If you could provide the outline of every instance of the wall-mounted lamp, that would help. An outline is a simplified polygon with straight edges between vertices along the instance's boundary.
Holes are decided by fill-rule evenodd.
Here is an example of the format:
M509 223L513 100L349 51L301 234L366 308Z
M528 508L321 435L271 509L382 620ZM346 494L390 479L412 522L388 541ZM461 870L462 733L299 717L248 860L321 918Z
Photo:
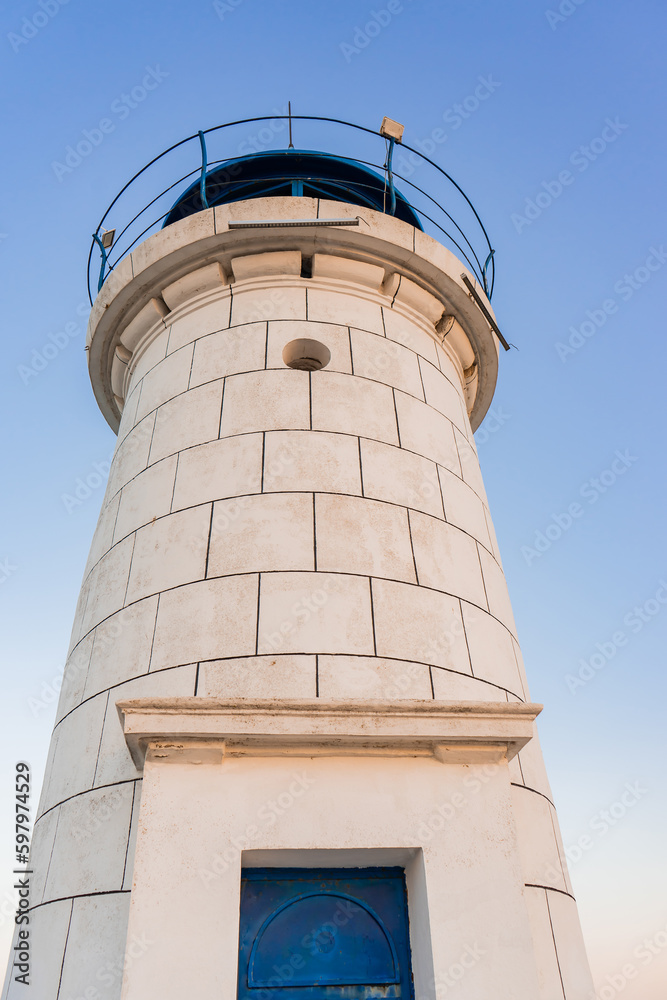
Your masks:
M397 122L385 116L382 121L380 128L380 134L386 138L401 142L404 131L404 126Z

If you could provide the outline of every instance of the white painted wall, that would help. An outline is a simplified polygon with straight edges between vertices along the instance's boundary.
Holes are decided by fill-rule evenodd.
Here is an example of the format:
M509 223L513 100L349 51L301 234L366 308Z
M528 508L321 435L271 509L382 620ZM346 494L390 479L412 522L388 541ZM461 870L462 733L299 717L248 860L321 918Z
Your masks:
M129 938L149 937L152 941L143 958L129 969L122 1000L156 997L176 1000L192 989L192 955L196 955L197 995L204 1000L235 995L238 972L239 889L241 864L283 865L297 857L299 866L387 864L417 865L408 886L416 997L496 997L532 1000L540 993L512 814L512 798L507 764L458 767L423 758L303 757L226 758L220 766L146 762L142 822L137 849ZM453 802L462 802L450 820L438 810Z

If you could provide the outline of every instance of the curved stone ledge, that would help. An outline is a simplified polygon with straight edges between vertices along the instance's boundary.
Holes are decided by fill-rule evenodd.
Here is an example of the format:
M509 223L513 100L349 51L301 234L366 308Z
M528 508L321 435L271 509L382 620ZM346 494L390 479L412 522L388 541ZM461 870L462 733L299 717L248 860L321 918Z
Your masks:
M366 209L354 209L360 223L359 228L346 226L233 229L229 224L244 218L250 207L255 220L326 217L339 204L294 198L269 198L231 204L189 217L151 236L112 272L95 301L88 327L89 368L95 395L107 421L117 431L133 354L143 351L152 338L195 300L222 294L254 293L286 279L321 296L336 295L336 287L420 323L454 360L466 397L473 429L478 426L490 404L497 376L498 348L495 336L462 280L463 264L432 238L391 217Z

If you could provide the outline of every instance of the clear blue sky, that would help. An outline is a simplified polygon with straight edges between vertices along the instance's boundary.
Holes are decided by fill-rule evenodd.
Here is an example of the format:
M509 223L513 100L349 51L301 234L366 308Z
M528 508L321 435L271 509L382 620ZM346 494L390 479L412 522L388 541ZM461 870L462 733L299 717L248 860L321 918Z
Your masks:
M498 274L494 306L503 332L520 349L503 356L492 418L478 435L481 459L535 700L546 703L540 728L566 845L589 844L571 869L598 986L629 962L638 973L622 992L626 1000L662 1000L667 979L667 948L646 962L635 950L667 927L664 854L665 656L667 625L667 531L664 513L667 224L665 217L665 6L657 0L572 0L520 2L405 0L326 3L298 0L210 0L97 3L20 0L3 8L1 31L4 152L0 228L3 295L3 467L0 606L4 615L0 795L0 898L11 883L10 790L15 759L28 759L41 776L53 718L53 704L34 714L30 703L61 671L78 590L103 491L102 485L69 513L61 498L109 458L115 440L93 401L84 362L85 264L91 231L114 194L151 156L186 135L233 118L275 113L291 99L296 113L338 116L375 128L385 114L403 122L410 145L431 139L435 157L471 194L495 246ZM68 173L52 166L106 117L114 124L97 147ZM26 377L25 369L71 323L44 369ZM131 107L122 96L141 84L150 67L159 83ZM627 782L641 789L632 807L618 806ZM486 98L473 105L480 78L486 81ZM385 24L365 32L376 11ZM580 666L597 654L598 669Z

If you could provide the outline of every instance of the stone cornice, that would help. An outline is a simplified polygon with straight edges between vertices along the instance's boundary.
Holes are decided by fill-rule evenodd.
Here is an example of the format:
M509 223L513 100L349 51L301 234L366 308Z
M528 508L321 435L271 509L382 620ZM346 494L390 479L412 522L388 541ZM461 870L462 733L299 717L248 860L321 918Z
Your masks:
M451 252L423 232L384 214L338 203L295 198L268 198L235 203L201 212L154 234L125 258L108 277L93 306L89 322L87 342L90 374L97 401L110 425L117 430L120 416L118 389L134 349L120 340L131 325L137 349L171 322L179 307L187 307L188 298L214 289L237 288L234 261L245 257L298 252L305 260L319 254L348 259L367 271L382 268L386 278L375 291L366 290L381 304L414 319L418 314L434 339L442 340L436 329L439 317L455 318L455 328L447 333L449 353L453 352L464 378L472 426L476 429L490 405L497 377L498 343L487 322L462 281L463 265ZM285 227L230 229L229 223L241 219L310 218L345 215L348 209L360 222L359 226ZM293 279L307 286L319 279L293 275Z
M375 755L432 756L443 762L459 763L502 758L511 759L532 738L534 721L542 707L537 704L498 702L384 701L262 700L227 700L193 697L124 700L117 703L127 745L138 768L143 768L144 760L173 760L194 763L219 762L224 755Z

